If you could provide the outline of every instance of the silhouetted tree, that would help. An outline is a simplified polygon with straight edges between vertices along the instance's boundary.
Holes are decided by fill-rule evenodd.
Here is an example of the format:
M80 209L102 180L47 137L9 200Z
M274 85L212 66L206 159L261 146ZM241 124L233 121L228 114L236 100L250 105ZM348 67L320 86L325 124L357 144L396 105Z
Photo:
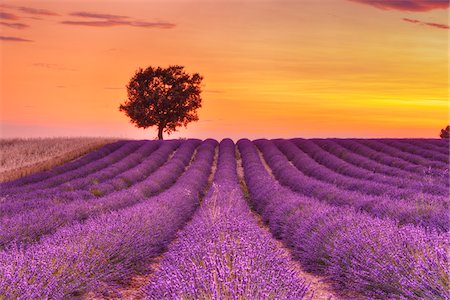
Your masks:
M450 136L450 128L449 124L446 128L442 129L441 130L440 137L443 138L447 138L447 140Z
M127 86L128 98L125 103L120 105L119 110L124 112L138 128L147 128L153 126L157 126L158 130L158 139L163 139L163 131L169 134L182 125L186 127L189 122L194 121L198 121L197 109L201 107L201 82L203 77L196 73L191 75L186 73L183 66L174 65L167 68L163 68L159 67L155 68L150 66L144 70L140 68L131 79Z

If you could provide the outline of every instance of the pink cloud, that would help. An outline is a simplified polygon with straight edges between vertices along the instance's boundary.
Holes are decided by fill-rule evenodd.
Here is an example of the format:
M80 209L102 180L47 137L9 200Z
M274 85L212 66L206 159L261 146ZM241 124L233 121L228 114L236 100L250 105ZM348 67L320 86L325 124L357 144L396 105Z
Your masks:
M62 24L71 25L89 26L94 27L109 27L121 25L128 25L123 22L114 20L100 21L75 21L67 20L61 22Z
M4 41L17 42L34 42L31 40L25 39L17 37L5 36L0 36L0 41Z
M11 28L20 29L28 28L29 26L29 25L21 23L12 23L4 22L0 22L0 25L6 26Z
M126 25L127 26L139 27L152 28L156 28L167 29L174 28L176 25L172 23L164 22L156 22L134 21L117 20L95 21L75 21L68 20L60 22L63 24L70 25L88 26L95 27L105 27L122 26Z
M428 11L436 9L447 9L449 6L449 0L348 0L351 1L356 2L373 6L380 9L387 10L418 11L416 12L424 11Z
M0 12L0 19L12 20L16 20L20 18L19 17L11 13L4 12Z
M73 16L87 18L95 18L111 20L126 19L130 18L128 16L124 16L108 14L99 13L81 12L74 12L69 15Z
M449 29L449 26L445 24L436 23L430 22L425 22L415 19L405 18L401 19L406 22L411 23L422 25L429 26L442 29Z
M415 19L403 18L402 20L406 22L413 23L421 23L421 21Z
M59 14L55 13L55 12L44 9L39 9L28 7L18 7L17 9L28 14L38 15L53 16L59 16Z
M437 23L433 23L427 22L429 23L422 23L425 25L434 27L442 29L448 29L450 28L449 25Z
M128 25L136 27L158 28L165 29L170 29L175 27L177 25L173 23L163 22L155 22L137 21L133 21L128 24Z

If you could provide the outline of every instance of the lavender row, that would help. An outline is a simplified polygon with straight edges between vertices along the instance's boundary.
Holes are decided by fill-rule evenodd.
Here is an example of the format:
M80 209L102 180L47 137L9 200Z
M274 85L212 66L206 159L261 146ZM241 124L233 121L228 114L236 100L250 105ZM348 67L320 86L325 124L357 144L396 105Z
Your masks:
M447 213L448 209L448 200L436 197L426 196L428 197L420 196L408 200L392 199L388 197L368 195L367 193L362 193L358 190L350 191L340 188L329 182L323 182L311 177L306 176L297 168L302 168L304 162L294 159L292 161L293 165L289 162L287 158L272 142L268 141L260 140L253 142L258 146L274 175L281 183L289 188L306 196L313 197L336 206L345 206L349 205L358 210L362 210L378 217L387 217L396 220L402 224L410 223L443 231L449 231L449 225ZM320 168L309 170L318 173ZM291 142L291 147L294 147Z
M321 147L326 151L333 154L340 159L346 161L346 162L367 170L371 172L389 176L389 178L397 178L397 180L401 180L422 181L423 177L417 174L403 170L400 168L390 166L369 158L368 155L364 155L364 149L361 151L354 152L351 150L346 148L338 143L336 139L310 139L315 143Z
M440 147L443 147L448 149L449 145L449 140L447 139L426 139L430 142L428 143L431 143Z
M440 148L441 149L445 149L446 152L444 153L448 153L450 149L448 148L450 147L449 140L447 139L427 139L428 142L433 145Z
M153 151L161 145L152 141L153 142L142 142L142 145L132 153L117 162L97 171L80 178L74 178L54 187L39 189L21 193L14 195L8 195L6 199L24 199L22 200L30 199L51 197L53 198L73 194L78 194L73 192L77 190L81 190L85 187L89 185L97 184L102 181L106 180L115 176L139 163Z
M146 141L141 147L137 149L132 153L119 161L110 165L106 168L102 169L87 176L76 180L66 182L62 185L61 185L60 189L65 190L70 190L89 189L92 185L96 185L106 181L107 180L115 177L137 166L142 163L150 157L157 149L161 147L162 143L159 141Z
M316 145L313 141L301 139L292 140L303 152L307 154L319 164L324 166L324 176L328 176L334 182L348 186L350 181L352 186L361 185L362 187L377 191L378 195L385 192L394 197L408 197L413 196L419 192L427 193L442 196L448 197L448 188L441 185L436 185L403 179L388 177L365 170L354 166L324 151L320 146ZM290 142L286 140L274 141L281 148L294 151L290 146ZM295 153L291 153L291 157L295 156ZM327 172L329 168L333 172ZM345 176L336 175L336 173L340 174Z
M415 199L421 194L416 191L411 189L401 189L385 184L374 182L367 180L348 177L335 172L318 163L305 153L295 146L306 148L300 141L296 140L296 144L287 140L274 141L285 154L289 154L289 158L294 166L295 166L304 174L315 179L335 185L345 190L352 191L356 191L364 194L378 196L388 196L395 199ZM274 142L266 140L258 140L254 143L259 147L274 147ZM438 197L438 196L427 195L427 198ZM442 193L446 193L446 189L443 189ZM311 152L308 148L308 152Z
M75 178L80 178L107 167L109 165L116 162L130 154L137 148L142 145L143 141L133 141L124 144L120 148L106 156L82 166L79 168L50 177L41 181L24 186L15 188L7 189L2 192L3 195L12 195L29 192L31 191L54 187Z
M382 139L381 142L394 147L400 150L405 152L414 154L423 157L427 159L446 164L448 165L449 161L448 155L432 150L428 150L418 146L419 145L402 142L401 140Z
M24 194L20 194L13 197L8 197L0 206L1 218L5 217L10 218L15 214L25 211L29 211L37 208L42 209L46 209L54 205L60 205L69 203L74 200L89 200L102 193L103 196L109 195L111 191L124 189L129 187L144 180L165 163L171 154L178 146L180 142L170 141L166 141L151 155L139 165L125 172L116 178L112 178L109 191L92 189L91 191L86 191L82 190L66 192L59 192L57 188L52 194L49 190L42 192L37 191L29 197Z
M76 224L62 229L25 250L15 249L0 253L0 294L9 299L68 299L79 297L91 290L97 290L103 287L110 291L115 283L128 281L134 273L144 271L152 259L160 254L174 237L176 232L193 214L206 187L217 142L207 139L199 149L192 164L173 186L158 196L146 199L141 195L143 202L123 210L104 214L89 220L83 224Z
M81 196L85 199L96 197L104 196L114 191L126 188L144 179L148 176L165 162L166 162L175 149L180 145L179 141L167 141L161 144L158 149L146 157L137 165L129 165L131 161L127 157L116 163L114 168L106 167L98 172L112 177L101 182L96 180L91 176L97 176L94 173L82 178L77 178L62 184L56 187L19 194L17 197L9 196L8 199L34 200L37 198L49 198L67 201L72 199L76 199ZM89 189L89 193L76 189L84 186L85 189ZM122 173L116 174L115 170L119 168L122 169ZM157 146L159 143L152 142L148 145ZM129 157L135 155L133 152Z
M220 144L217 169L213 185L191 221L179 234L176 241L165 255L158 270L153 276L154 280L146 287L147 299L225 299L302 299L307 289L305 282L294 271L288 258L276 245L270 235L259 227L247 204L240 186L236 171L235 146L231 140L223 140Z
M400 228L390 220L374 218L364 213L359 213L348 207L333 207L310 198L297 195L279 185L267 172L261 162L254 145L249 140L240 140L238 145L243 161L245 177L253 205L270 227L275 236L283 240L291 249L295 256L309 271L324 275L331 279L339 289L352 293L356 292L366 299L448 299L450 295L448 288L448 259L446 253L449 247L446 236L423 230L414 226L404 226Z
M420 176L426 181L430 182L434 182L436 179L441 181L448 172L445 172L440 170L436 170L415 164L401 158L394 156L382 151L373 149L367 146L352 139L334 139L335 142L351 151L367 157L367 158L391 167L400 169L410 173L416 176ZM447 182L447 176L445 176L445 182Z
M109 180L90 186L90 192L100 196L105 195L118 190L124 189L144 180L165 163L170 162L172 153L180 145L178 141L165 141L160 148L147 158L140 164L128 170ZM195 139L189 139L188 142L193 146L198 146L202 141Z
M450 149L448 141L443 140L429 139L396 139L396 140L423 148L425 149L434 151L448 156L449 155L449 151ZM442 143L435 143L437 142L444 142Z
M43 171L8 182L0 183L0 190L5 190L14 187L23 186L32 183L38 182L44 180L48 178L80 167L91 162L99 159L115 151L126 143L125 141L117 141L119 142L110 143L95 151L93 151L75 160L53 168L47 171Z
M414 154L402 151L397 148L377 140L372 140L365 139L356 141L371 148L377 151L385 153L394 157L397 157L416 165L420 166L423 168L428 168L439 169L439 170L447 168L447 164L431 160L425 158Z
M196 148L201 142L198 140L186 140L179 148L172 159L145 180L135 185L131 188L95 200L75 200L68 203L57 204L42 206L32 210L26 210L21 213L6 217L0 219L0 249L7 247L12 244L19 244L27 246L36 242L43 236L51 233L55 231L59 228L70 224L76 221L81 221L108 211L120 209L134 204L144 197L149 197L162 191L172 185L183 172L189 163Z

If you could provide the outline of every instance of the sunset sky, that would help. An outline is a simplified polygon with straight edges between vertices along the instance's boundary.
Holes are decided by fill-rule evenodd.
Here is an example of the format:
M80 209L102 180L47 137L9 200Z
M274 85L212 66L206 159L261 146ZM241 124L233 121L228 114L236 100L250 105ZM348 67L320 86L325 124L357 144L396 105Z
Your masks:
M438 137L440 129L449 123L448 96L449 56L448 0L345 0L237 1L227 0L93 1L0 1L0 133L2 137L53 136L114 136L126 138L156 138L156 128L136 129L118 107L126 98L126 85L138 67L184 65L188 72L197 72L204 76L203 105L199 112L200 121L192 123L169 137L223 138L330 137Z

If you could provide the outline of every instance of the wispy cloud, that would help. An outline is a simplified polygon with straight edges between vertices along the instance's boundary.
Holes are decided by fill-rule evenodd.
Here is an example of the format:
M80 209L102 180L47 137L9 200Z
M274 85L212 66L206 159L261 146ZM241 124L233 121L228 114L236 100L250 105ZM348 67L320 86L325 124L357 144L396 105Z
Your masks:
M402 20L406 22L413 23L421 23L421 21L415 19L403 18Z
M1 4L0 3L0 8L10 9L19 11L23 13L34 15L47 16L59 16L61 15L57 13L46 9L42 9L30 7L20 6ZM12 20L16 20L20 18L19 17L13 14L5 12L0 12L0 18ZM2 17L3 14L6 17Z
M125 26L142 27L149 28L153 28L168 29L175 28L176 24L165 22L156 22L134 21L117 20L95 21L77 21L67 20L61 22L62 24L71 25L87 26L96 27L102 27Z
M85 12L74 12L69 14L72 16L73 16L85 18L97 18L101 19L114 20L126 19L130 18L128 16L124 16L108 14L99 13Z
M11 28L20 29L28 28L29 26L29 25L22 23L14 23L4 22L0 21L0 25L6 26Z
M438 28L443 29L450 29L449 25L445 24L436 23L428 22L424 22L426 23L422 23L425 25Z
M155 22L137 21L132 21L134 22L130 22L128 25L136 27L156 28L169 29L173 28L177 25L176 24L167 22Z
M450 4L448 0L348 0L350 1L357 2L373 6L380 9L387 10L417 11L428 11L436 9L447 9Z
M88 26L95 27L111 27L121 25L127 25L122 22L114 20L100 21L75 21L68 20L60 22L63 24L70 25Z
M19 18L18 16L11 13L4 12L0 12L0 19L13 20L18 20Z
M154 22L144 21L133 19L128 16L109 14L105 13L91 12L86 12L82 11L80 12L74 12L69 14L70 16L83 18L94 19L92 20L65 20L61 22L62 24L83 26L100 27L128 26L137 27L150 28L154 28L169 29L174 28L176 24L168 22L156 21Z
M63 71L75 71L75 69L69 68L62 66L61 66L57 64L45 63L41 63L41 62L39 63L33 63L32 66L37 67L46 68L54 70Z
M406 22L411 23L428 26L437 28L442 29L448 29L450 28L449 25L445 24L436 23L430 22L425 22L415 19L405 18L401 19Z
M34 8L30 7L25 7L21 6L23 7L17 7L17 9L25 13L30 14L36 15L51 16L59 16L59 14L49 10L43 9Z
M25 39L17 37L5 36L0 36L0 41L4 41L17 42L34 42L31 40Z

